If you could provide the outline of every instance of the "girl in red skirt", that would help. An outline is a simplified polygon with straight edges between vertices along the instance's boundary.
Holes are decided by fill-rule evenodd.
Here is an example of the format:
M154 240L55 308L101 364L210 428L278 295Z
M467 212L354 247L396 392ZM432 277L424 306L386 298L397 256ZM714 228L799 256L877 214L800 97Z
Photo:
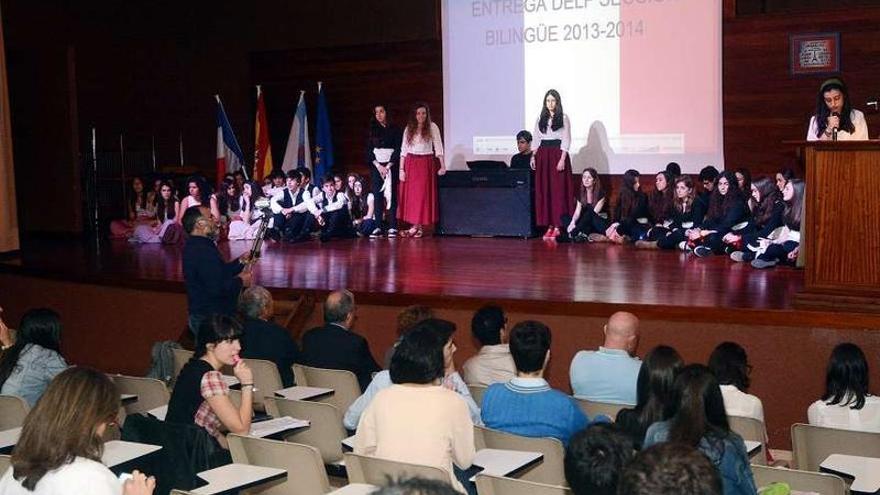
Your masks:
M423 103L417 103L410 114L409 120L403 135L401 153L398 218L412 225L408 231L403 232L403 236L418 238L423 237L423 227L432 225L439 220L437 177L446 173L443 158L443 147L439 127L431 121L429 106Z
M531 161L531 167L535 172L535 199L536 221L539 226L548 226L544 237L545 241L555 239L560 233L558 226L563 215L570 216L574 209L574 201L575 193L571 177L571 162L568 154L571 138L570 123L567 115L564 114L560 95L556 90L551 89L545 94L543 106L534 131L534 141L540 144Z

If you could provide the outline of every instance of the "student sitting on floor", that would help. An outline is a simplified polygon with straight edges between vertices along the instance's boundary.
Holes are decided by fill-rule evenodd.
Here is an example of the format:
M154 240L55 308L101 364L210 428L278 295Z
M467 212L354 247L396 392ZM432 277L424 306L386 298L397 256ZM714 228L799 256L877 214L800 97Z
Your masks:
M607 228L605 234L598 233L590 235L589 239L594 242L605 242L609 241L620 244L630 242L638 232L639 219L646 219L648 214L646 195L640 191L639 172L631 169L625 172L622 185L614 212L613 218L614 222Z
M664 170L657 173L655 177L655 187L648 196L648 223L640 224L633 229L635 248L652 249L657 247L657 241L671 231L675 209L674 177Z
M801 179L792 179L783 186L783 199L786 205L784 216L784 229L776 236L771 239L760 241L759 246L756 251L757 257L751 261L752 267L761 269L774 267L779 264L795 265L798 259L801 236L801 216L804 212L803 207L805 184Z
M777 188L773 180L765 176L761 176L751 184L751 197L749 201L752 211L751 218L746 227L737 231L731 232L724 236L723 241L726 246L726 250L731 252L731 258L735 261L749 261L753 260L761 239L768 239L778 228L783 226L785 206L783 195ZM741 255L733 255L738 251Z
M745 199L739 189L738 183L733 172L725 171L719 177L715 188L711 195L708 211L700 226L698 231L692 231L689 235L689 239L694 245L694 254L699 257L705 257L714 254L722 254L724 250L723 237L730 232L735 225L747 219L748 215Z
M352 188L352 194L349 204L353 224L359 236L363 237L378 238L381 234L381 230L377 218L381 217L382 212L377 212L375 208L375 196L365 184L363 178L357 177Z
M348 199L344 191L338 189L334 177L328 176L323 181L321 194L312 198L312 202L318 210L316 218L320 228L320 241L325 242L333 238L350 238L355 236L355 232L348 207Z
M675 249L686 245L689 233L696 227L698 229L707 207L703 197L696 195L693 182L690 176L680 176L675 179L675 189L673 205L672 220L668 231L658 237L656 246L661 249Z
M551 330L542 323L535 321L524 321L515 325L510 334L510 348L517 370L517 376L506 383L495 383L486 390L482 404L482 418L485 425L490 428L526 437L553 437L567 444L572 435L589 425L589 420L570 396L551 388L543 376L550 357Z
M835 347L829 359L826 375L826 387L821 399L810 405L807 412L809 423L813 425L840 429L873 432L880 432L880 398L870 393L868 364L864 354L857 345L850 343L842 343Z
M591 234L604 234L608 227L608 220L599 215L605 209L606 195L599 179L598 172L591 167L584 170L582 174L581 183L576 200L575 210L572 215L563 215L560 221L562 226L567 226L557 238L558 242L586 242Z

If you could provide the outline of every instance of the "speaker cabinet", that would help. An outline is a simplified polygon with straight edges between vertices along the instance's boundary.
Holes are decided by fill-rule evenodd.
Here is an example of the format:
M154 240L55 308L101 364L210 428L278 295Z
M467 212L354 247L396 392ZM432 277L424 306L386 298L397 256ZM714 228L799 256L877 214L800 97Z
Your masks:
M534 235L534 226L531 170L505 170L480 172L464 171L451 171L439 178L440 221L438 227L438 233L448 235L530 237Z

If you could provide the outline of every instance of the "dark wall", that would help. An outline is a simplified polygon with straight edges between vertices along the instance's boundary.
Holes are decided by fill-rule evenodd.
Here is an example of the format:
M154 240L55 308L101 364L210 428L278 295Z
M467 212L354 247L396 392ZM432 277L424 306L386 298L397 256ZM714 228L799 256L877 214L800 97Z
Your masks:
M264 84L275 162L280 164L298 91L306 88L311 126L314 130L316 81L325 81L339 168L364 172L362 142L372 102L385 98L399 124L412 101L425 100L433 106L435 119L442 122L442 87L438 0L299 2L272 0L257 2L90 1L84 2L0 0L8 51L17 182L23 230L76 232L82 229L80 156L90 156L90 126L95 125L99 151L117 151L121 140L127 151L150 151L154 142L158 167L178 165L182 137L186 164L212 174L215 158L214 93L221 95L248 162L253 152L254 84ZM866 97L880 92L880 71L875 67L880 54L880 8L850 3L847 9L823 7L820 2L724 0L723 69L725 156L728 167L748 166L756 176L795 164L794 150L781 141L803 138L822 76L794 77L789 74L788 36L794 32L840 31L842 74L851 86L853 102L863 109ZM34 208L29 199L48 193L55 198L52 208ZM877 136L880 117L868 114L869 130Z

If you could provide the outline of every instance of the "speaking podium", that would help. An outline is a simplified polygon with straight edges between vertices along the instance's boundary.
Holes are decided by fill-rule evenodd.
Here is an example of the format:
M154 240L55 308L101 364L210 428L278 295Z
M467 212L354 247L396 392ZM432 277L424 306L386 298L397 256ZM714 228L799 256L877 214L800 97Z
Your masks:
M875 141L791 142L802 147L806 165L806 210L802 230L804 238L801 248L805 257L805 288L795 296L794 306L798 308L876 313L880 312L880 141Z

